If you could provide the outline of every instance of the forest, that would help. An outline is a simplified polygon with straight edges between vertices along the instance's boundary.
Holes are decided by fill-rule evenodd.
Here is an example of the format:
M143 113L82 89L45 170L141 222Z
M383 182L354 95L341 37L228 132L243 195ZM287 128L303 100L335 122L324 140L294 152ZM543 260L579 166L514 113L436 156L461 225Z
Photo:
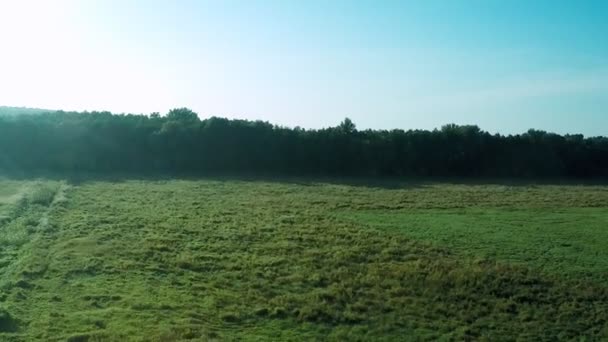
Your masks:
M0 172L10 175L37 172L75 173L79 172L106 173L166 174L173 175L247 174L346 177L481 177L550 178L603 178L608 176L608 138L556 134L534 129L515 135L490 134L476 126L448 124L432 131L419 129L359 130L348 117L335 127L319 129L288 128L261 121L234 120L215 117L200 120L198 114L187 108L172 109L165 116L155 112L149 115L115 114L108 112L76 112L31 110L2 107L0 111Z

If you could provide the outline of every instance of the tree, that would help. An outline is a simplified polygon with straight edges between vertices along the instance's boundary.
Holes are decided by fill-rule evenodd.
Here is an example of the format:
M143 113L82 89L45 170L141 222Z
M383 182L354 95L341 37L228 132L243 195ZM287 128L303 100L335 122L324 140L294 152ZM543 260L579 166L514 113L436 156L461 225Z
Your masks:
M338 127L340 131L344 133L349 134L356 132L356 126L352 121L352 120L347 117L340 123L340 124Z
M197 113L193 112L191 109L185 108L181 108L171 109L167 114L166 118L171 121L176 121L186 123L199 122L200 120Z

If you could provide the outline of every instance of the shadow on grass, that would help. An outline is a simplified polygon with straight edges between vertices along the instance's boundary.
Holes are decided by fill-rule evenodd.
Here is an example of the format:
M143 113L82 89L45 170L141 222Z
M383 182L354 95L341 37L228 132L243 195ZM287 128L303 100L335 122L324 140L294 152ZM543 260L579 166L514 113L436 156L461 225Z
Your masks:
M101 173L79 172L62 173L50 172L20 172L4 173L0 172L0 179L23 180L45 179L50 180L64 180L74 185L79 185L90 182L121 182L138 180L151 181L192 180L203 180L225 182L259 182L292 184L304 186L313 186L325 184L394 190L424 188L437 184L466 185L495 185L515 187L530 187L548 185L561 186L608 186L608 179L591 179L549 178L542 179L528 178L500 178L470 177L466 178L458 177L389 177L349 176L344 177L332 176L292 176L249 173L215 173L197 174L175 173Z
M19 329L18 323L10 314L10 313L5 310L1 308L0 309L0 333L10 333L17 332Z

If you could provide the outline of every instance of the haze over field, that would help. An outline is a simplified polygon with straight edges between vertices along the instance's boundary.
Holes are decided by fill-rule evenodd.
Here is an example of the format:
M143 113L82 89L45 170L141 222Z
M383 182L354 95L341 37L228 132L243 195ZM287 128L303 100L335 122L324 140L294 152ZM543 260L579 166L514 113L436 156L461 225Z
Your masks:
M315 128L333 126L347 115L361 128L434 128L446 123L475 124L491 132L520 133L532 127L560 133L582 133L586 135L606 135L608 124L608 45L605 41L608 30L608 2L604 1L329 1L71 1L7 1L0 2L0 104L55 109L146 113L167 111L171 108L188 106L204 117L214 115L246 119L259 119L282 125Z

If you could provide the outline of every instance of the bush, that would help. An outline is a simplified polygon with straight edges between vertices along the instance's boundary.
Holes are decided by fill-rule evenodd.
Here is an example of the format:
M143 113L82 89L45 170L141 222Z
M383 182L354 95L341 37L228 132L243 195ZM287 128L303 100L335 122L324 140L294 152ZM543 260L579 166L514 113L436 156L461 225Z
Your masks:
M55 185L43 184L37 184L34 189L30 195L29 198L30 203L45 206L49 206L53 201L59 187Z

